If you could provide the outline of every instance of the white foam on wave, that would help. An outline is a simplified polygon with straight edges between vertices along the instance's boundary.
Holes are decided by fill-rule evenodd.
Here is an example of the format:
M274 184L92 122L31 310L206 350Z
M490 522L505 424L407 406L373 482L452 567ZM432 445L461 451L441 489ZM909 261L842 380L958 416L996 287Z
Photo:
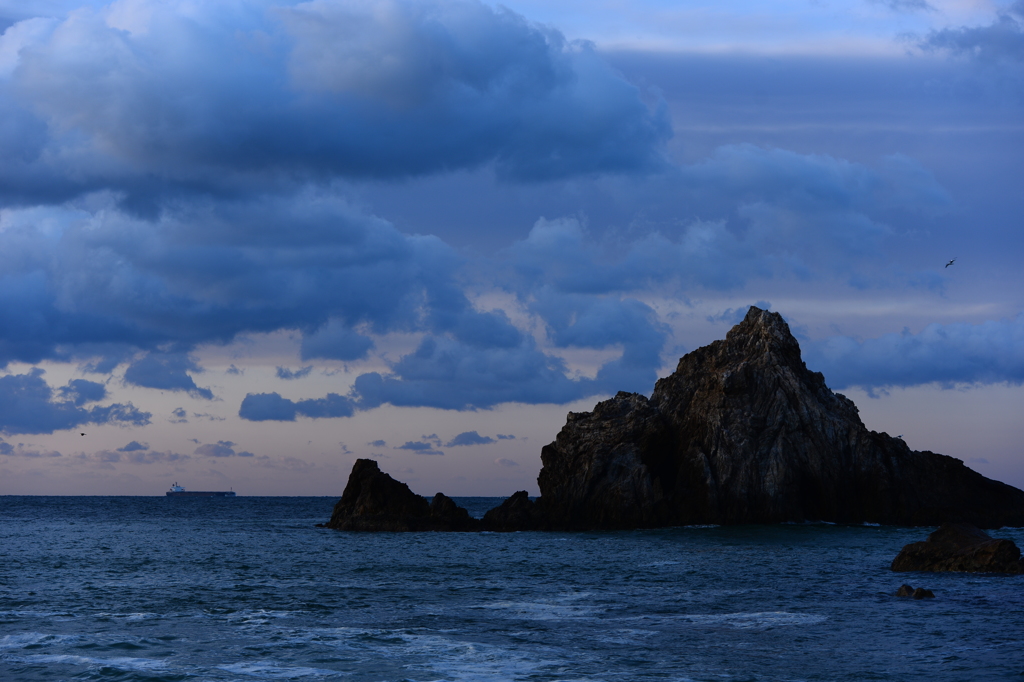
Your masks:
M499 611L506 611L518 618L528 620L556 620L580 618L592 616L596 609L591 606L544 602L528 602L498 601L479 604L470 607L476 609L489 609Z
M619 629L598 637L598 641L620 645L633 645L643 641L647 638L660 634L658 631L650 630L642 630L628 628L624 629Z
M295 679L315 677L335 677L347 675L345 672L305 667L294 667L284 666L272 661L259 661L257 662L243 662L217 666L218 668L227 672L261 678L280 679Z
M828 619L825 615L782 612L755 612L753 613L707 614L685 614L674 617L675 619L698 625L708 625L712 626L725 625L744 629L773 627L778 626L809 625L820 623Z
M514 679L527 679L547 669L564 669L566 662L546 648L541 650L543 655L539 656L537 648L522 651L514 647L452 639L440 634L420 634L397 630L341 627L316 630L316 643L344 650L366 660L373 660L378 656L396 663L410 672L406 679L488 682L503 682Z
M537 657L536 648L527 652L503 646L453 640L437 635L399 634L406 646L405 656L424 659L422 663L407 663L404 667L411 670L423 669L441 677L439 679L455 681L471 680L477 682L533 678L544 669L563 667L565 662Z
M0 640L0 650L6 650L23 648L34 645L37 646L62 643L76 640L80 637L76 635L58 635L42 633L28 632L3 636Z
M162 614L147 612L142 612L138 613L98 613L94 615L98 618L108 618L133 622L164 618L166 614Z
M236 612L229 615L227 619L230 621L237 621L244 625L263 625L275 620L295 617L295 613L290 611L281 611L257 609L258 610L245 610Z
M75 614L67 612L41 612L31 611L14 610L10 611L0 611L0 618L6 617L29 618L45 618L66 620L76 618Z
M168 665L165 661L158 659L119 657L105 659L74 655L40 654L32 655L10 656L9 659L32 664L40 663L107 667L140 672L165 669Z

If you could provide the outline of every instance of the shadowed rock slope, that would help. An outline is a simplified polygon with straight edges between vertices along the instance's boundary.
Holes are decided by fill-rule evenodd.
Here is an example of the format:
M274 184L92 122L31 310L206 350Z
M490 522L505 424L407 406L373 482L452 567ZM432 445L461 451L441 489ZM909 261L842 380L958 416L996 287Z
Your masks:
M658 381L651 398L622 392L586 413L572 413L554 442L542 448L541 495L532 514L521 511L520 518L533 519L531 527L559 529L627 528L709 523L724 524L798 521L867 522L904 525L937 525L944 522L970 522L980 527L1024 524L1024 492L978 474L953 457L909 449L903 441L865 428L852 401L828 389L822 375L805 368L797 341L780 315L753 307L726 338L683 356L673 374Z

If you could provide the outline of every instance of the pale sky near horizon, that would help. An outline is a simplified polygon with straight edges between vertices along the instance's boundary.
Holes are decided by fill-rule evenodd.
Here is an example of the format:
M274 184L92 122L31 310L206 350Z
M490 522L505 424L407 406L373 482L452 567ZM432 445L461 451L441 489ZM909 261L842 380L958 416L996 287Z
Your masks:
M857 403L867 427L903 436L910 447L951 454L986 475L1024 488L1024 276L1021 272L1024 159L1024 2L914 0L699 2L226 1L0 2L0 494L161 495L172 483L249 495L340 495L355 457L376 457L384 470L423 494L506 495L523 488L536 495L540 448L555 437L569 411L586 410L618 389L649 393L684 353L724 336L752 303L782 313L798 338L808 366Z

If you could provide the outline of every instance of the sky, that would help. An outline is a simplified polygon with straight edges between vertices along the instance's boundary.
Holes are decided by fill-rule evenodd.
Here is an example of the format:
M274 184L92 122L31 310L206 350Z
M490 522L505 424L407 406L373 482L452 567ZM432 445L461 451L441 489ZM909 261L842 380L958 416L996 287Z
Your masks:
M355 458L368 457L420 494L503 496L537 489L541 446L553 440L569 411L583 411L620 390L648 394L683 354L724 336L752 304L781 313L800 342L807 365L857 404L867 427L904 438L911 448L956 456L983 474L1024 488L1024 273L1024 0L574 1L378 0L125 0L0 2L0 494L162 495L172 484L252 495L340 495Z

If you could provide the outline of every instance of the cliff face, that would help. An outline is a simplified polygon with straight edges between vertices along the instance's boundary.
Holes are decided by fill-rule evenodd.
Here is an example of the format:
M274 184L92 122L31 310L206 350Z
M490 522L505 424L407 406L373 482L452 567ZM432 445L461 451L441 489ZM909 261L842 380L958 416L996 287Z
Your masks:
M620 528L709 523L766 523L811 520L923 525L962 520L983 527L1024 524L1024 492L981 476L955 459L929 452L911 451L903 441L865 428L852 401L829 390L821 374L809 371L801 360L799 345L780 315L752 307L745 318L725 338L684 356L671 376L658 381L649 400L638 394L621 393L587 413L571 413L555 441L542 449L539 509L548 528Z

